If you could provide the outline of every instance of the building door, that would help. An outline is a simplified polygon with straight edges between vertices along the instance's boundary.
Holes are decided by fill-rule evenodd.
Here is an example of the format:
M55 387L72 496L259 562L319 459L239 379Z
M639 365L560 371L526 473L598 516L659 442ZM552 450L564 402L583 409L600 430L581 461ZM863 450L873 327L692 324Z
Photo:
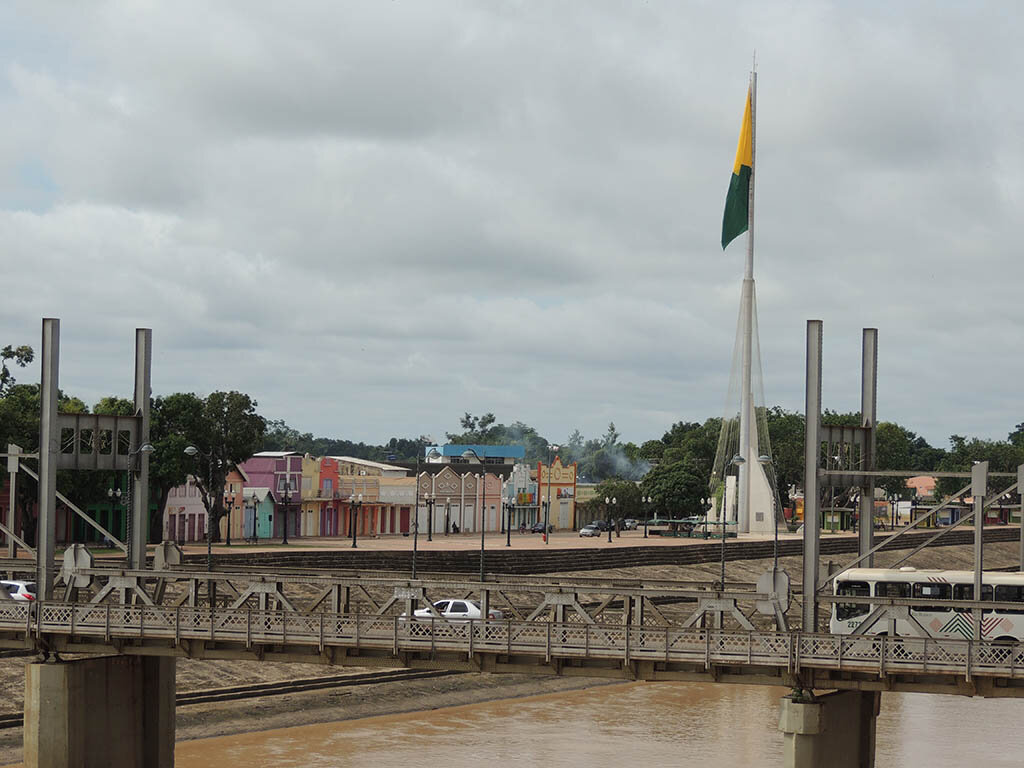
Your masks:
M399 526L399 532L405 534L410 533L410 510L407 506L400 509Z
M269 505L260 505L257 521L257 534L259 538L270 538L272 534L272 528L274 513L274 508Z

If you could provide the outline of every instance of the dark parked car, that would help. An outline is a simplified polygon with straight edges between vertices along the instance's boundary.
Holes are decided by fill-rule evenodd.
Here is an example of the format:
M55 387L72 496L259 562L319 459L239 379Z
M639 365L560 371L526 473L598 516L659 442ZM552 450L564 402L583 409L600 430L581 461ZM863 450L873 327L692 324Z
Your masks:
M591 523L599 529L597 530L604 531L608 531L612 526L608 521L600 520L595 520Z
M531 533L544 533L544 522L537 522L533 524L530 530ZM548 526L548 532L550 533L554 531L554 526L550 524Z

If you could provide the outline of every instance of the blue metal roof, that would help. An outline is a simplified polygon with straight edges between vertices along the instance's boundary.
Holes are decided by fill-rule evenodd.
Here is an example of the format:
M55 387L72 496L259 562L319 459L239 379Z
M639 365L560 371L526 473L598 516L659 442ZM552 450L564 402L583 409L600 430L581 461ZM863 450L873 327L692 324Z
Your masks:
M425 455L435 448L443 457L461 457L467 449L472 449L481 458L508 458L522 460L525 456L525 447L517 445L477 445L449 444L448 445L427 447L424 451Z

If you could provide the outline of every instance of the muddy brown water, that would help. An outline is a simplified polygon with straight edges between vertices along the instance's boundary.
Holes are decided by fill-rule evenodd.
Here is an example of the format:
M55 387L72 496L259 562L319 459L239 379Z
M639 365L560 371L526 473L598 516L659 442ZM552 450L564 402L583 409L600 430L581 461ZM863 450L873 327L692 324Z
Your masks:
M782 738L777 729L777 701L787 691L769 687L699 684L637 683L423 712L228 736L178 743L176 751L176 768L205 768L211 765L243 765L247 768L365 768L433 766L440 768L478 768L499 765L553 768L688 765L764 767L781 765ZM957 768L971 764L997 768L1024 765L1024 700L980 699L924 694L883 694L878 727L877 768Z

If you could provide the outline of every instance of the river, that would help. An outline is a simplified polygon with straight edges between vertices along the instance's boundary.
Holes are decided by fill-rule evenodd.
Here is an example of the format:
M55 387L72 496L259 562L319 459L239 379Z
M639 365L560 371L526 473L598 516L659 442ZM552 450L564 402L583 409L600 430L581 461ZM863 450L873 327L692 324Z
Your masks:
M777 701L787 691L768 687L700 684L632 683L580 691L405 714L182 742L176 748L176 768L206 768L211 765L259 768L374 768L431 766L435 768L488 768L498 765L553 768L601 768L679 766L743 766L747 768L775 768L781 761L782 738L777 729ZM1024 765L1024 700L978 699L926 694L883 694L878 728L876 765L880 768L960 768L966 764L997 768Z

